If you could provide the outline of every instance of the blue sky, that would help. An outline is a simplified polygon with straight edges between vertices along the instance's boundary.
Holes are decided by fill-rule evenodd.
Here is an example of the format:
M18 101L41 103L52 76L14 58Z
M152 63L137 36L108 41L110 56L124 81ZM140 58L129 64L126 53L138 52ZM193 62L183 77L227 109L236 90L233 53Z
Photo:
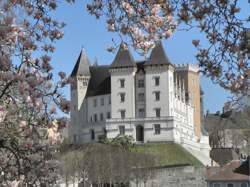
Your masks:
M63 3L59 4L59 7L55 15L57 19L62 20L67 24L64 30L64 38L60 41L56 43L56 51L52 57L53 65L55 73L61 71L65 71L68 75L71 72L81 50L83 46L87 52L89 58L92 64L96 57L98 64L110 64L114 58L114 54L110 53L106 51L107 46L111 43L111 39L116 37L114 33L108 33L106 30L106 26L103 20L97 20L86 12L86 1L78 1L72 5L67 5ZM197 31L190 31L188 32L177 32L168 40L164 40L163 43L167 54L173 64L186 63L196 64L195 56L196 50L192 44L192 39L202 38L202 35ZM201 86L205 93L204 111L208 110L211 112L215 112L221 109L229 94L217 85L213 84L210 80L204 77L201 77ZM135 60L143 59L144 58L134 53ZM69 89L65 89L65 95L69 96Z

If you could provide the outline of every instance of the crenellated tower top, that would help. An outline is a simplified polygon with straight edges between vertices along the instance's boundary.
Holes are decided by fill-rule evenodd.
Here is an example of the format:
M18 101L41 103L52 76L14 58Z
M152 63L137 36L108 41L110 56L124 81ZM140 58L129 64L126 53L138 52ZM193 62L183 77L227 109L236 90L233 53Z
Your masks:
M195 65L189 64L177 64L175 65L176 71L189 71L197 73L199 72L199 67Z

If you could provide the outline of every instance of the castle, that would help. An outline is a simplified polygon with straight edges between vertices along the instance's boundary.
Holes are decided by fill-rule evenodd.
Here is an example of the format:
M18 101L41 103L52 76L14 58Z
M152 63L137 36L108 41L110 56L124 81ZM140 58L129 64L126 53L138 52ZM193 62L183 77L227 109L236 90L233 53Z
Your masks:
M161 43L157 43L147 60L141 61L135 61L129 50L120 46L115 58L110 65L91 65L84 50L82 50L73 70L71 76L75 82L71 86L71 125L69 131L69 136L74 143L80 143L95 142L101 137L114 138L120 135L129 135L133 137L135 141L139 143L160 142L174 142L183 145L183 146L203 153L208 156L209 152L209 147L208 136L203 135L201 127L202 105L202 97L199 78L199 68L187 64L178 66L171 63L167 56Z

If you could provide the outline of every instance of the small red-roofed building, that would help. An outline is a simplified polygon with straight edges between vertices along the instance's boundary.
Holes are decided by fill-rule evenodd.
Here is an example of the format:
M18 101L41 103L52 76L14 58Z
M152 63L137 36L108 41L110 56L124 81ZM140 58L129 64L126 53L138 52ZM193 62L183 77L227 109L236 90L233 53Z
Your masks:
M240 167L242 164L243 163L239 160L234 160L229 163L221 167L208 167L206 172L206 176L207 186L210 187L249 187L249 176L247 175L236 172L236 169Z

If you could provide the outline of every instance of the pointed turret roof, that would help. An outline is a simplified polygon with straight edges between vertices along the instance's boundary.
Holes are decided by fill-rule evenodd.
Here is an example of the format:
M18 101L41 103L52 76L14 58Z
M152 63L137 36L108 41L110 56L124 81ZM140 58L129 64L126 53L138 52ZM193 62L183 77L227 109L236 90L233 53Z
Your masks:
M115 68L130 67L134 67L136 66L136 62L135 62L133 57L130 52L129 49L124 48L123 44L121 44L119 49L114 60L111 65L110 68Z
M149 60L144 64L146 65L162 65L167 64L172 65L164 50L162 43L160 41L158 42L157 42L151 53Z
M83 75L88 76L90 75L90 71L89 69L90 63L87 56L86 51L83 49L82 49L77 61L71 74L71 77L78 75Z

